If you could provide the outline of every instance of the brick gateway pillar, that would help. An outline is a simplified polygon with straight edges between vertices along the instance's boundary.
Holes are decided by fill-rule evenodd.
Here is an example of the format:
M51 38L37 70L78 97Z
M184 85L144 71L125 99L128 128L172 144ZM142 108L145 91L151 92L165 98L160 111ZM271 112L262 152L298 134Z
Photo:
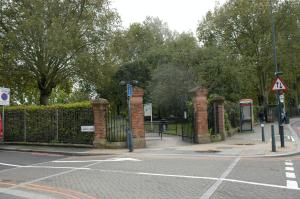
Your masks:
M213 100L214 108L214 114L215 116L214 121L216 128L215 128L218 133L220 134L222 140L225 140L226 138L225 124L225 120L224 113L225 115L224 104L224 97L220 96L216 96Z
M143 99L144 93L143 89L136 87L134 87L132 96L130 101L131 109L131 122L132 128L133 144L134 148L144 148L146 143L145 140L144 121L144 116Z
M208 113L207 109L208 103L207 96L208 92L206 88L205 88L199 87L201 88L196 88L192 90L196 93L193 99L193 103L195 116L195 142L198 143L207 143L211 142L210 137L208 130Z
M105 147L106 145L106 117L108 104L109 104L107 100L105 99L99 99L99 100L92 102L92 106L94 118L94 123L95 131L93 145L96 147Z

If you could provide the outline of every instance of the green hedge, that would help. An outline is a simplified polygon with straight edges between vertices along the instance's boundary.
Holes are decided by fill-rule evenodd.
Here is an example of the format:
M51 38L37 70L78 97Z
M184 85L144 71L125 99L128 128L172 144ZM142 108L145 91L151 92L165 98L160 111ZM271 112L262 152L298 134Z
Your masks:
M93 144L94 132L81 132L81 126L89 125L93 125L93 114L90 102L81 102L83 103L65 104L61 104L46 106L17 106L7 107L5 110L5 129L4 140L11 142L29 142L52 143L90 144Z

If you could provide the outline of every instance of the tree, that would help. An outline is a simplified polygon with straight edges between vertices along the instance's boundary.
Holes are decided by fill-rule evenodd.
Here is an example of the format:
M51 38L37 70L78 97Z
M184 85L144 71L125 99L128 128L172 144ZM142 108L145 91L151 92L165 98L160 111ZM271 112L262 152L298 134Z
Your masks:
M176 116L180 116L183 112L186 107L186 104L189 100L190 93L189 92L190 90L198 85L199 81L197 76L193 69L188 69L188 70L184 67L178 65L172 64L163 65L155 70L153 76L150 87L152 101L156 109L160 110L162 112L172 114Z
M271 26L269 1L250 0L230 0L221 7L217 7L214 11L208 13L204 21L200 23L197 32L199 40L206 46L216 46L217 48L224 49L228 56L236 60L240 65L236 65L240 71L245 71L242 75L245 77L254 74L253 78L248 80L248 85L252 85L258 91L252 97L257 99L260 105L266 105L269 103L270 89L270 84L274 76L274 66L272 57ZM276 20L276 35L281 35L287 27L293 27L293 33L300 26L295 24L295 21L299 20L299 15L295 8L291 8L299 6L299 1L291 0L282 1L276 0L274 2L274 13ZM294 24L290 22L294 20Z
M85 61L85 68L101 66L106 57L104 53L108 46L108 42L112 33L116 27L118 20L117 14L109 8L109 2L106 0L77 0L73 1L47 0L24 0L20 1L15 0L11 1L4 1L2 6L0 26L0 32L4 34L4 42L7 47L7 51L12 61L5 69L6 72L13 71L18 73L18 77L21 77L29 81L34 81L40 93L40 104L44 105L48 103L48 99L51 94L53 89L60 85L66 84L78 71L78 66ZM6 74L15 76L15 74Z

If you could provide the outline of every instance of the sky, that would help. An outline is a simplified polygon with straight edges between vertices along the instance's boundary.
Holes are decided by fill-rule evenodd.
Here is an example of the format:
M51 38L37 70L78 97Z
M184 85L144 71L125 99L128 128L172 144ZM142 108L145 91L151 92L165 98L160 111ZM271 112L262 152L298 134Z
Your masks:
M168 25L171 30L175 30L180 33L184 31L187 32L189 31L195 33L198 24L203 18L209 10L213 10L216 5L221 5L227 0L111 0L112 4L112 8L116 8L121 18L123 27L127 28L131 23L138 22L143 22L147 16L151 16L160 18L164 22L168 23Z

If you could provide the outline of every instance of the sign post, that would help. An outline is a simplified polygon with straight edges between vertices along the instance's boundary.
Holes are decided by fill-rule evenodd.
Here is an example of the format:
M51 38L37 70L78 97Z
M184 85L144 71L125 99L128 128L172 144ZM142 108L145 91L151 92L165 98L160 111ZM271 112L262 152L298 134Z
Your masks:
M280 137L281 147L285 147L284 138L284 132L283 123L284 115L282 107L284 107L284 96L283 92L287 91L287 87L283 82L282 80L276 72L276 78L273 83L272 90L273 91L277 93L278 111L278 119L279 133Z
M129 126L127 130L127 140L129 152L132 152L133 150L132 132L131 119L131 109L130 100L132 95L132 91L133 89L131 84L129 82L127 85L127 93L128 109L128 122L129 122L128 126Z
M4 110L4 106L9 106L10 98L10 89L8 88L2 88L4 87L0 88L0 104L2 107L2 131L0 131L0 139L3 143L4 137L5 121Z

